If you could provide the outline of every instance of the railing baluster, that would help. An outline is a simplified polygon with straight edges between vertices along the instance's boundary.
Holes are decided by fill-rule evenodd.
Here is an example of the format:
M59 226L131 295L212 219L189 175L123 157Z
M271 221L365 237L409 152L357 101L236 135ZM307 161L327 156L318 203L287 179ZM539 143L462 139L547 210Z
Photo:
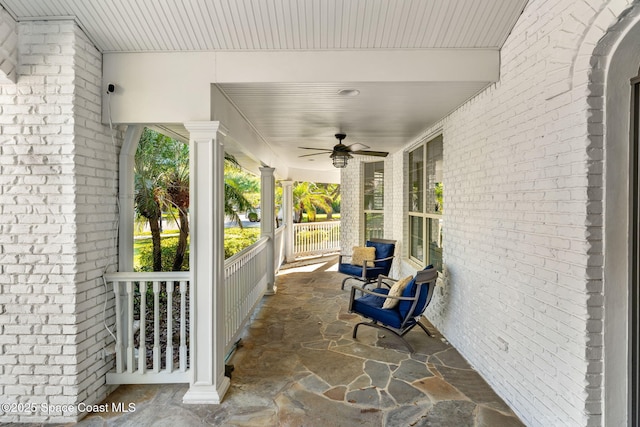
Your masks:
M159 273L114 273L106 275L107 281L111 280L115 295L122 292L122 285L126 286L126 304L116 296L116 347L121 346L116 365L125 372L112 373L114 379L121 380L117 375L135 375L137 382L145 383L139 375L147 375L151 382L159 381L151 376L172 374L183 381L189 370L188 346L189 320L195 313L188 313L188 299L195 284L188 280L189 274L181 272ZM265 282L266 270L272 266L267 265L266 249L269 239L263 238L247 250L225 261L225 282L220 285L225 286L225 346L228 351L266 289ZM151 312L147 313L147 292L151 286L153 291L153 338L152 351L153 369L147 369L147 320L151 320ZM180 295L179 299L180 337L177 351L179 362L174 366L173 359L175 355L173 334L174 322L173 314L174 295L179 289ZM162 291L162 282L166 283L167 306L166 315L167 333L166 346L161 340L160 322L165 320L160 310L160 295ZM139 312L139 344L136 350L133 312ZM121 353L125 351L124 339L126 339L126 366ZM162 369L163 356L166 363L165 369ZM136 291L140 292L139 300Z
M180 281L180 293L181 291L180 300L180 336L179 361L180 371L185 372L187 368L187 356L186 333L186 303L187 281Z
M159 308L160 302L159 298L160 292L160 281L153 281L154 305L154 333L153 356L153 371L157 373L160 369L160 359L161 355L160 350L160 317Z
M124 372L123 344L122 329L121 305L120 296L120 288L119 286L120 282L116 281L112 281L113 289L115 297L116 337L115 347L116 355L116 372L120 373Z
M144 374L146 370L146 302L147 282L143 280L139 281L140 301L140 330L139 337L138 360L138 370L140 374Z
M128 325L127 330L128 334L127 357L127 372L132 373L135 368L134 353L134 333L133 324L134 294L134 285L133 281L126 281L127 297L128 317L127 321Z
M332 251L339 250L340 246L339 238L340 222L336 221L331 222L311 223L302 223L294 224L294 255L319 254Z
M167 343L165 352L166 358L166 369L169 373L173 372L173 303L174 281L166 281L167 303L167 308L166 312L167 318Z

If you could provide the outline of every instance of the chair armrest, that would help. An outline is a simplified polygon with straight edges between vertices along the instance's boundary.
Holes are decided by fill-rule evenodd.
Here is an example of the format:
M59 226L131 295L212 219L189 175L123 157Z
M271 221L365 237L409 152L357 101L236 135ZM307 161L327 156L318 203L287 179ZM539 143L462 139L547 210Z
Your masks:
M378 262L389 260L394 258L396 256L391 256L389 257L371 260L364 260L363 262L363 266L365 267L368 265L366 264L371 264L373 267L377 261Z
M384 282L386 281L397 282L398 280L399 279L395 279L388 276L383 275L379 275L377 281L379 289L383 285L389 288L390 288L393 286L388 283Z
M352 255L350 254L339 254L339 263L342 263L342 259L345 258L352 258Z
M383 298L388 299L405 300L412 301L416 299L416 297L389 296L391 295L377 293L366 289L366 288L355 285L353 285L351 289L351 295L349 307L351 310L351 302L353 301L355 294L355 290L359 291L363 293L374 295Z

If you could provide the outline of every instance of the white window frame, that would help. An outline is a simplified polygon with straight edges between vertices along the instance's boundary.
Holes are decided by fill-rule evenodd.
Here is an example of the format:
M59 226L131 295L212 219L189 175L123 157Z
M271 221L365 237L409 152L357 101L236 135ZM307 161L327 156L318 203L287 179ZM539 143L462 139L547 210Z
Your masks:
M422 158L423 169L422 174L422 204L421 211L412 211L411 203L407 202L407 244L407 256L408 260L421 267L431 264L429 242L430 231L429 224L431 219L443 221L443 213L428 212L427 205L429 201L428 193L429 175L427 170L428 148L429 144L438 140L442 140L442 133L439 133L432 137L426 138L407 152L407 160L410 154L421 148L423 149ZM422 225L422 259L412 254L412 218L420 218ZM406 196L408 200L410 192L408 187L411 185L411 164L408 164L407 171L407 191Z
M384 188L385 180L384 176L385 172L385 161L375 161L371 162L363 162L362 167L362 202L363 206L362 213L363 235L367 241L367 223L366 218L367 214L378 214L382 215L382 219L384 224ZM383 190L382 209L367 209L366 202L366 196L365 187L367 179L366 174L366 169L367 165L371 165L374 164L382 164L382 175L383 173L382 182ZM371 236L374 238L384 238L383 234L382 236Z

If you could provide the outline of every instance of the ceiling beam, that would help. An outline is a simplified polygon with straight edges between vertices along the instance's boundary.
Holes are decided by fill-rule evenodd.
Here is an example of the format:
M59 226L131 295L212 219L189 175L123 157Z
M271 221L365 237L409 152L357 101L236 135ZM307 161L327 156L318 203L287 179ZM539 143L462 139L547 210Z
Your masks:
M215 78L217 83L282 82L485 82L496 82L499 78L499 51L494 49L409 49L405 50L377 50L307 51L249 52L216 52L216 69Z
M104 97L103 116L106 124L108 118L106 100L111 100L112 123L178 123L196 120L210 120L210 85L214 83L324 82L494 82L499 80L499 51L488 49L471 50L439 49L416 49L395 51L373 51L229 52L119 53L108 53L103 56L103 77L105 84L114 83L117 90L109 97Z

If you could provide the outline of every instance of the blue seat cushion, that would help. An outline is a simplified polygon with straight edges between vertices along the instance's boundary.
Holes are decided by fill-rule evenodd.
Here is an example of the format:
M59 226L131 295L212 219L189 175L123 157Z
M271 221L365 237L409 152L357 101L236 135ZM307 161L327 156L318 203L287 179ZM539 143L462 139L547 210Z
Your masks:
M421 286L421 289L417 304L414 310L411 314L413 316L421 314L424 309L426 303L429 287L433 284L426 283ZM405 300L401 300L398 305L397 309L399 313L403 318L408 316L414 301ZM415 297L418 286L415 282L415 277L405 288L402 294L403 297ZM433 265L429 265L423 269L426 270L433 268Z
M382 324L396 328L400 328L402 323L402 319L399 313L396 309L383 309L382 306L386 298L384 298L369 294L354 300L352 306L352 310L372 320L376 320ZM372 291L380 294L387 295L389 290L384 288L377 288Z
M376 251L375 259L382 259L387 258L393 256L395 248L395 244L378 242L367 241L366 244L367 247L375 247ZM376 267L387 269L383 274L388 274L392 262L392 258L388 260L375 262Z
M345 274L358 277L362 277L362 272L363 268L360 266L355 266L351 264L345 263L340 263L338 270L339 272ZM367 267L367 278L372 279L377 278L378 275L383 273L383 269L378 267Z

